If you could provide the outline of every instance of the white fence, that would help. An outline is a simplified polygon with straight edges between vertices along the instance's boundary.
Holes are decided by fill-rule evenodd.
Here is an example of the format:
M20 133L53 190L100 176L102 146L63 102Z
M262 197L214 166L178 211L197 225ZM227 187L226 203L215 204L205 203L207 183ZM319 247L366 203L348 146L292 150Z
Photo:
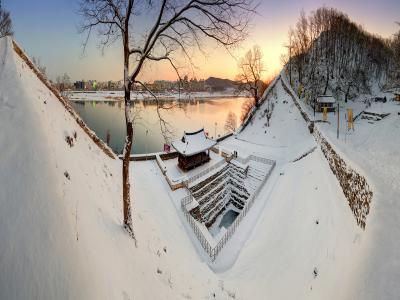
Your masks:
M239 156L234 159L236 160L242 164L247 165L250 160L267 164L273 165L275 162L275 161L265 158L256 156L254 155L250 155L245 158L239 157Z
M185 180L186 186L187 186L191 183L207 174L212 171L220 167L226 163L226 161L225 160L221 160L221 161L210 167L189 178Z
M212 247L207 239L202 232L197 223L187 210L185 206L194 200L193 196L189 195L181 200L181 208L188 222L192 228L195 234L203 248L207 252L213 262L219 253L232 236L238 226L252 206L256 198L259 194L265 183L269 178L274 168L275 168L276 162L272 160L251 155L244 159L240 158L243 162L240 163L247 163L251 160L262 163L271 165L270 169L261 183L255 192L248 198L246 203L242 210L235 220L228 229L222 237L214 247Z

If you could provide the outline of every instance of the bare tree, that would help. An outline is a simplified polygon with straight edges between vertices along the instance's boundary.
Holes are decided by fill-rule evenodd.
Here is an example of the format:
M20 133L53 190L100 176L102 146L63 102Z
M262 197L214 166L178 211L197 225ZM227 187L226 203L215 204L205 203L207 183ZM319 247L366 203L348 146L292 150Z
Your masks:
M39 70L44 76L47 76L46 71L46 66L43 64L42 63L39 57L37 57L33 56L32 58L32 62Z
M181 78L179 62L184 58L185 63L193 64L190 49L195 47L202 50L202 38L208 38L228 48L236 45L248 35L248 28L250 17L257 10L253 0L162 0L158 1L144 0L80 0L80 11L83 21L80 29L87 34L87 41L91 33L96 28L100 43L103 48L116 41L122 41L124 63L124 91L126 134L123 155L123 165L122 169L123 181L123 208L125 228L133 235L130 207L131 203L129 175L129 164L133 138L133 128L132 111L134 103L130 98L130 93L133 85L138 84L150 92L144 83L140 81L140 75L146 63L163 61L169 63L180 80Z
M395 60L397 66L396 70L399 74L400 72L400 30L394 34L394 37L392 43L392 48ZM395 22L399 25L400 25L400 22Z
M241 118L240 116L241 122L244 122L246 120L255 104L254 103L254 99L248 99L247 101L243 102L241 109Z
M263 84L261 80L261 75L263 71L262 52L259 46L254 45L252 49L247 52L244 57L240 59L239 64L239 73L236 77L237 82L238 80L240 90L245 90L251 93L254 99L254 103L257 107L259 105L260 89Z
M236 130L237 126L237 118L236 114L231 111L228 114L224 127L225 131L230 132L234 132Z
M58 76L56 78L56 85L58 89L62 92L63 92L71 86L71 81L69 75L66 73L62 74L64 75Z
M369 92L371 79L376 77L380 80L390 77L393 67L394 51L387 47L390 43L381 37L368 33L359 25L354 22L345 14L333 8L321 7L307 17L302 11L296 26L288 34L290 45L288 53L284 60L286 68L292 69L297 72L290 72L293 86L300 91L305 89L309 101L315 101L318 94L336 93L338 98L344 97L345 101L358 92Z
M12 26L12 22L10 17L10 13L2 8L1 0L0 1L0 38L11 35L13 35Z

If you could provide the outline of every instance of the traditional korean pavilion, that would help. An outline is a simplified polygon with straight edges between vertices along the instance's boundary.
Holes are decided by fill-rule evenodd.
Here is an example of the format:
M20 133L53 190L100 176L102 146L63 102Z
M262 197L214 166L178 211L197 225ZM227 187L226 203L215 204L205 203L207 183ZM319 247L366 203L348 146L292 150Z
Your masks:
M179 154L178 159L178 165L182 170L187 171L203 164L210 160L209 149L215 145L216 141L209 139L206 135L203 129L194 132L190 132L192 133L185 132L183 136L180 140L173 141L172 145L176 150Z

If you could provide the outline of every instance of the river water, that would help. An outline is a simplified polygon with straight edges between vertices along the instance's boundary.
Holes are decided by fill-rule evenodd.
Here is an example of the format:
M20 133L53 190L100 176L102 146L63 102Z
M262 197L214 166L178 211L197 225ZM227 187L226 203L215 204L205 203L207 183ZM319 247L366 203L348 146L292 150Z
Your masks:
M180 138L184 131L194 131L204 127L205 131L209 133L209 137L221 136L228 132L224 128L229 112L231 112L236 115L237 123L239 127L243 103L250 100L247 98L235 97L233 98L222 98L202 100L184 101L179 102L175 101L170 101L164 105L170 109L163 109L159 110L162 117L169 123L172 133L167 136L171 138ZM107 139L107 133L109 133L109 146L117 153L122 153L125 131L124 105L122 101L86 101L71 102L73 106L92 130L105 142ZM134 141L132 153L137 154L149 153L162 151L165 140L160 128L160 124L156 104L150 101L137 101L135 104L134 114L135 118L134 129Z

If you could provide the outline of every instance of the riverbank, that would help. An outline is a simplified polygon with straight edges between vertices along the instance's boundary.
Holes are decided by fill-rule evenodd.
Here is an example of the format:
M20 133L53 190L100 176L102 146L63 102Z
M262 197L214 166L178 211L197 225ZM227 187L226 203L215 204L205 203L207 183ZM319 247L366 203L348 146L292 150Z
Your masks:
M195 92L187 93L189 92L179 93L154 93L153 95L147 92L131 92L131 100L155 101L154 95L160 100L166 101L170 100L173 101L177 100L186 101L202 100L220 98L237 98L250 97L249 93L242 92L237 94L234 89L230 89L230 90L218 92ZM124 98L124 91L68 91L63 94L71 101L122 101Z

